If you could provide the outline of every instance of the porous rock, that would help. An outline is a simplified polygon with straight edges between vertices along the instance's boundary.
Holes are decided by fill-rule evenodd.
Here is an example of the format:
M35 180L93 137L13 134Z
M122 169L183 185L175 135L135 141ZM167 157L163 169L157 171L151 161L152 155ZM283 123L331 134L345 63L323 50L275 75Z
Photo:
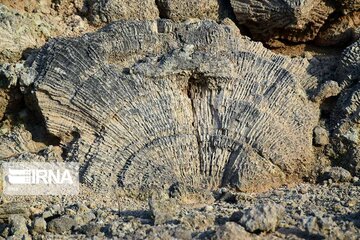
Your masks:
M228 222L223 225L218 227L216 231L216 236L218 239L227 240L238 240L249 239L251 238L251 234L245 230L242 226L236 223L232 222Z
M88 13L88 17L91 22L95 24L105 23L109 23L114 21L123 19L132 20L144 20L146 19L151 20L159 18L159 12L155 0L117 0L85 0L85 5L87 8Z
M165 20L154 21L124 21L116 22L93 34L87 34L80 38L51 40L40 52L31 67L38 73L34 82L34 101L45 120L47 129L51 134L63 139L73 136L68 153L72 153L68 159L82 163L82 181L99 190L116 185L136 189L143 187L170 185L179 182L199 188L217 188L221 186L230 186L244 191L259 190L293 181L298 181L314 168L314 155L312 147L312 132L318 120L318 106L309 100L306 91L316 86L316 81L307 71L308 65L302 60L278 56L263 48L261 44L253 43L236 32L231 27L210 21L175 23Z
M50 221L47 225L47 230L50 232L60 234L64 234L69 233L69 231L73 229L76 225L77 224L75 220L72 218L65 215L58 218L56 218Z
M32 18L8 8L4 5L0 3L0 63L7 61L11 61L19 59L21 55L23 50L27 48L32 48L37 47L45 43L45 37L48 33L47 31L50 26L45 23L42 23L42 27L38 19Z
M284 214L285 210L281 205L270 203L263 203L265 204L260 204L253 207L245 210L239 222L243 226L244 226L247 231L252 232L270 232L274 231L277 227L279 222L282 218Z
M319 126L316 126L314 130L314 144L318 146L323 146L329 143L329 138L327 130Z
M11 228L10 227L11 235L12 235L20 237L28 234L28 230L26 225L27 221L27 220L24 216L16 214L14 215L10 215L9 217L9 221Z
M233 8L238 22L249 28L254 38L258 40L283 39L295 42L301 42L313 40L329 16L335 9L325 1L321 0L236 0L231 0L231 4Z
M332 138L331 138L334 148L337 153L337 157L341 165L356 175L360 175L360 80L360 40L347 48L343 53L338 69L337 69L339 85L344 89L337 102L334 108L331 116L332 124Z
M326 24L321 30L318 34L315 40L315 43L321 46L329 46L338 45L342 46L347 45L357 38L356 29L360 27L360 11L355 11L357 12L352 12L347 15L342 16Z
M176 21L181 20L185 20L190 18L207 19L212 19L216 20L219 18L220 0L190 0L186 1L178 0L158 0L158 5L160 9L161 14L165 17Z
M332 167L330 168L325 170L322 176L323 181L324 180L328 180L330 179L334 182L349 182L352 180L352 176L349 171L346 170L340 167Z

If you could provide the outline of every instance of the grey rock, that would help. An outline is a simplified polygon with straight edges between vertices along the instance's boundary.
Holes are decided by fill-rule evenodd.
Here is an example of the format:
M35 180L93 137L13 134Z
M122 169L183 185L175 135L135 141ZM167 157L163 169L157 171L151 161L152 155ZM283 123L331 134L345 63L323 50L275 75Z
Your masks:
M324 180L328 180L330 179L334 182L349 182L353 180L352 176L350 172L340 167L332 167L332 168L325 170L322 176L322 177Z
M84 234L88 237L92 237L98 235L100 233L102 225L101 224L93 223L95 222L91 222L87 224L80 227L79 231Z
M52 40L40 51L32 66L38 73L35 79L33 91L36 105L44 117L47 129L51 134L63 138L77 132L79 136L71 146L69 152L74 152L70 159L84 163L82 181L95 189L104 191L115 185L141 192L151 186L171 185L179 182L199 188L213 188L229 186L245 191L258 191L281 185L308 175L315 168L315 157L312 147L312 132L318 121L319 108L307 98L306 89L314 87L314 77L307 73L308 64L305 60L289 58L273 54L262 46L248 40L228 26L209 21L176 23L166 20L152 21L122 21L111 24L99 31L79 38ZM65 54L68 64L60 64ZM115 141L117 147L110 147ZM139 96L149 96L147 100Z
M64 234L69 233L75 226L76 228L76 221L72 218L65 215L58 218L56 218L50 221L47 225L47 230L50 232L60 234Z
M161 224L175 220L177 220L180 209L178 203L176 199L169 198L164 195L153 195L149 200L149 207L152 215L154 219L154 222L156 225Z
M46 232L46 224L47 224L44 218L40 217L37 218L36 217L33 223L33 227L32 231L38 233L38 234L42 234Z
M247 231L252 232L271 232L275 231L278 226L280 220L283 218L285 210L281 205L270 203L265 203L263 204L257 205L252 208L249 208L244 211L242 216L239 222L242 226L244 226Z
M218 239L227 240L238 240L249 239L251 238L251 234L246 231L242 226L236 223L232 222L228 222L223 225L217 228L216 232L216 236Z
M151 20L159 18L159 12L157 7L155 1L151 0L133 1L134 0L85 0L85 4L87 7L89 20L94 24L106 23L110 23L117 20L144 20L146 19Z
M257 40L284 39L296 42L300 42L312 40L316 37L317 33L324 24L328 17L335 9L327 1L317 0L308 1L304 0L231 0L231 4L234 10L237 19L240 24L243 24L249 28L252 34Z
M158 0L158 5L160 9L160 13L165 17L177 21L182 20L186 20L190 18L206 19L210 19L219 20L219 15L220 5L221 1L215 0L190 0L186 1L178 0Z
M30 211L27 205L26 205L22 203L6 203L1 205L0 206L0 218L1 220L8 219L11 215L18 216L20 215L25 217L25 218L30 216Z
M28 235L27 220L24 216L15 214L17 215L10 215L9 218L9 222L11 227L10 230L10 234L12 235L22 237L20 236Z
M314 144L317 146L323 146L328 144L329 142L329 135L327 130L319 126L316 126L314 130Z

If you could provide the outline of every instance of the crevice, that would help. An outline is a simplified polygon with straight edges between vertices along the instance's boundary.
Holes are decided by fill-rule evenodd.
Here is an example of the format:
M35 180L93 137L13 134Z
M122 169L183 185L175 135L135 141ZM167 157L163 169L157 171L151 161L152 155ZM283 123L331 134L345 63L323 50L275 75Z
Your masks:
M167 15L166 14L166 10L163 5L162 6L161 0L155 0L155 3L157 7L159 14L159 18L162 19L168 19Z
M194 102L194 94L196 90L194 89L198 89L199 86L196 86L200 83L192 76L191 76L188 81L187 91L187 95L191 103L191 107L193 118L193 120L192 125L194 129L198 147L198 155L199 159L198 159L200 166L200 170L199 168L200 174L203 174L205 171L205 169L203 169L203 158L201 148L202 148L202 144L201 140L200 135L197 128L196 119L197 114L196 113L196 108Z

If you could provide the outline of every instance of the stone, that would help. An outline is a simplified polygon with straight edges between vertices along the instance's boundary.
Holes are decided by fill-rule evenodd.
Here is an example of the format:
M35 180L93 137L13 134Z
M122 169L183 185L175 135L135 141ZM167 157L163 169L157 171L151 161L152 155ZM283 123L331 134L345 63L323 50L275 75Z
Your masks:
M0 220L2 220L2 221L9 218L12 215L16 216L20 216L29 217L30 215L30 211L28 207L24 204L19 202L14 202L10 203L0 204Z
M69 233L75 226L76 228L76 221L72 218L65 215L58 218L56 218L47 223L47 230L50 232L60 234L64 234Z
M321 29L316 38L315 43L321 46L332 46L336 45L345 46L350 43L356 38L356 34L355 29L360 28L360 11L355 11L357 12L352 12L347 15L342 16L336 19L329 23Z
M158 0L158 5L162 16L176 21L181 21L186 20L190 18L206 19L210 19L219 20L219 11L220 7L219 5L221 1L215 0L190 0L186 1L178 0Z
M162 195L153 195L149 200L149 208L152 216L156 225L167 223L177 219L180 209L178 203L176 199L168 198L166 196Z
M360 90L360 39L343 51L337 71L339 86L343 89L331 113L330 117L331 121L332 135L330 136L333 147L337 155L336 158L342 167L346 168L354 174L360 176L360 106L359 102Z
M146 19L151 20L159 18L159 12L156 4L154 0L143 0L139 1L129 0L85 0L85 4L88 10L88 17L90 21L94 24L106 23L110 23L117 20L144 20Z
M324 24L330 14L334 12L335 8L323 0L244 0L231 0L231 4L233 8L238 22L245 25L250 31L255 40L262 40L267 41L271 39L282 39L294 42L303 42L315 39L319 31Z
M329 180L330 179L334 182L351 182L353 178L350 172L340 167L332 167L326 170L325 170L321 178L325 180Z
M274 232L278 226L280 220L284 217L285 210L283 206L271 203L263 203L265 204L260 204L248 209L244 210L243 214L239 222L247 231L252 232Z
M329 142L329 135L327 130L319 126L318 126L314 128L314 144L317 146L323 146L328 144Z
M36 217L33 223L33 227L32 231L38 233L38 234L42 234L46 232L46 224L47 224L44 218L40 217L37 218Z
M24 216L16 214L14 215L10 215L9 218L10 229L10 233L12 236L16 236L20 237L26 235L28 235L27 223L27 219Z
M228 222L223 225L217 228L216 233L216 235L217 239L228 240L237 240L250 239L251 238L251 234L246 231L242 226L236 223L232 222Z
M167 20L152 21L126 21L115 22L95 33L72 39L59 39L50 41L39 52L31 66L37 73L31 90L34 101L30 105L37 106L45 120L46 128L51 134L60 138L64 143L72 135L66 160L84 162L81 180L96 190L105 191L114 186L123 187L141 192L151 186L171 185L178 182L198 188L208 188L229 187L244 191L261 191L302 179L315 169L315 156L312 146L312 132L318 122L319 107L308 99L307 90L315 88L317 79L308 73L309 62L273 54L262 46L243 37L231 27L211 21L200 21L177 23Z

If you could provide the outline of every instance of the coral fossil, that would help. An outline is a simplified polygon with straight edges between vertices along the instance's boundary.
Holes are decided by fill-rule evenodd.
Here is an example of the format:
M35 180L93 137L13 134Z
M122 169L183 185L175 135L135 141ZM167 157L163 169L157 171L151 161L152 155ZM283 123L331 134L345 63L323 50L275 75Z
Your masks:
M116 22L93 34L87 34L80 38L52 40L41 50L32 65L37 72L34 84L34 95L49 132L61 138L75 132L77 137L69 143L67 160L82 162L82 180L97 189L118 185L137 189L150 186L161 186L180 182L197 187L215 188L223 186L229 186L246 191L259 190L300 179L308 174L314 167L314 157L312 147L312 131L318 120L318 109L308 100L302 83L310 79L301 64L292 64L292 59L274 55L262 47L243 38L230 27L209 21L202 21L194 23L175 23L165 20L153 21Z

